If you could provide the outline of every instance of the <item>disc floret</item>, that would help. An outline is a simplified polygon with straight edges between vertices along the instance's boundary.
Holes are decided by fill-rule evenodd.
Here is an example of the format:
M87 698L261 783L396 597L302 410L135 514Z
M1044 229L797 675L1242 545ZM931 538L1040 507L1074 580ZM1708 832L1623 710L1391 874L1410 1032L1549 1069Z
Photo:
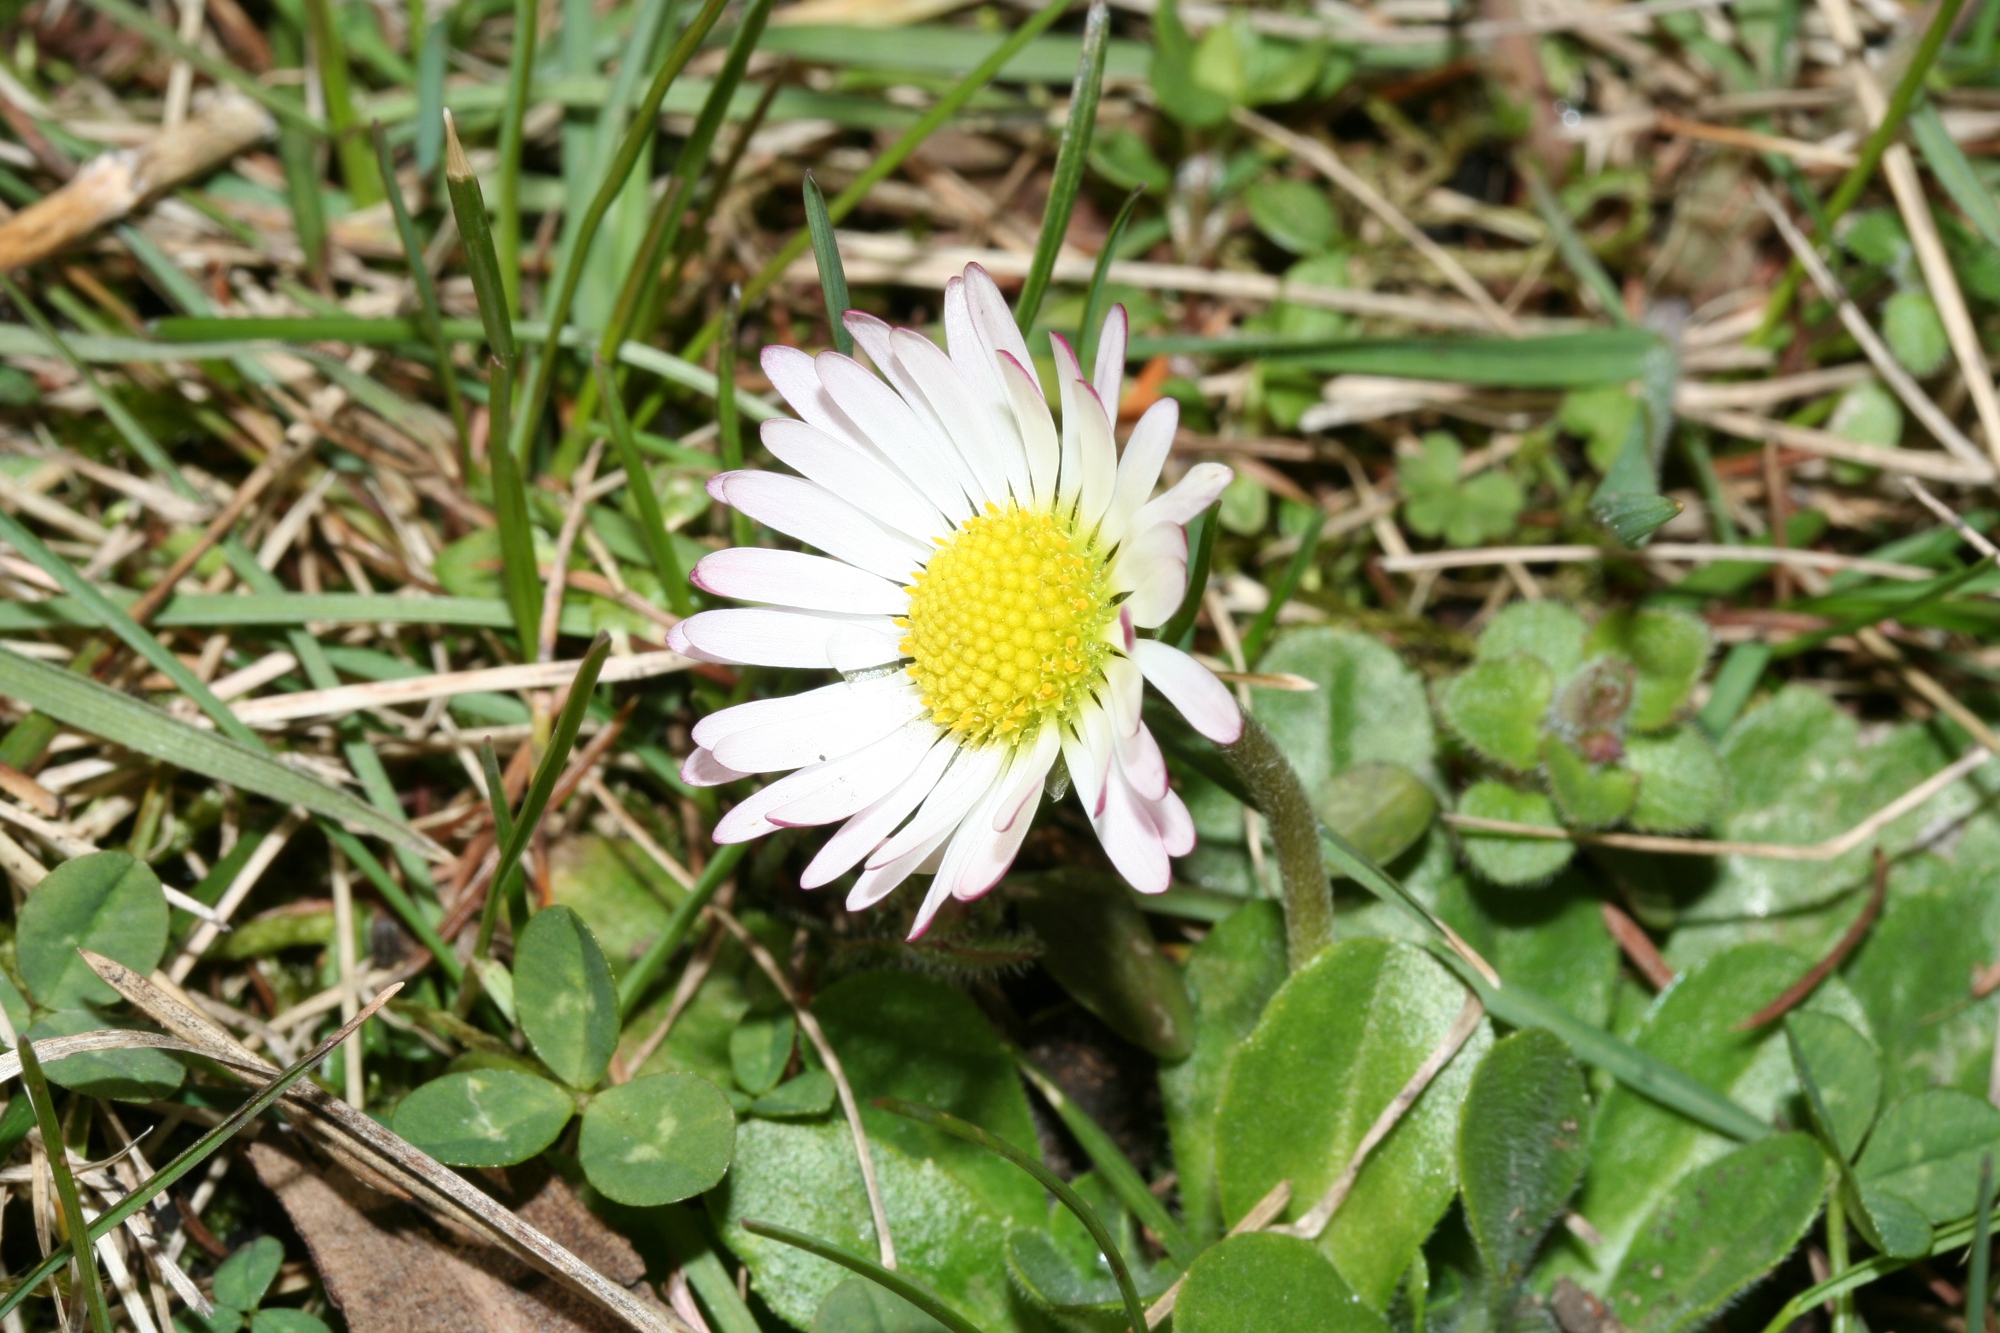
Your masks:
M1111 648L1105 632L1116 612L1109 590L1107 555L1050 512L989 504L984 513L963 521L909 586L910 602L901 649L913 660L907 671L921 689L923 704L937 724L971 744L1008 741L1038 732L1046 721L1069 721L1098 686Z

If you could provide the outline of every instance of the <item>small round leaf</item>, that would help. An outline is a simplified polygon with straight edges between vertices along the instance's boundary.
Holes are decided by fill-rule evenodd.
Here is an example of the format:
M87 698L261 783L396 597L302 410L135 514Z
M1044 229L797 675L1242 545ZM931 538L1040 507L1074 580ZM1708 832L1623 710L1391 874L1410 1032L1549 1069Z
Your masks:
M261 1302L284 1262L283 1243L273 1236L263 1236L237 1249L218 1266L213 1276L213 1297L218 1304L245 1311L255 1309Z
M1173 1313L1176 1333L1386 1333L1390 1325L1358 1299L1335 1267L1308 1241L1269 1232L1255 1232L1229 1238L1203 1254L1191 1268Z
M583 1115L578 1152L587 1177L600 1192L619 1203L645 1208L676 1202L712 1188L727 1170L734 1150L735 1118L725 1097L713 1085L693 1074L670 1073L646 1077L608 1089L592 1099Z
M398 1134L446 1165L473 1167L508 1166L533 1158L557 1138L575 1110L570 1094L545 1078L512 1070L482 1069L449 1074L420 1086L401 1102L394 1116L394 1129Z
M278 1307L258 1310L251 1319L250 1333L331 1333L327 1325L316 1316L295 1308Z
M158 1048L137 1047L84 1053L48 1061L44 1069L50 1082L84 1095L136 1102L148 1102L169 1096L181 1086L186 1072L176 1057ZM88 1009L70 1009L44 1015L27 1030L26 1037L38 1043L46 1039L121 1026Z
M738 1086L753 1096L759 1096L771 1090L778 1084L790 1059L796 1038L796 1019L788 1009L769 1014L747 1016L731 1031L729 1045L732 1073Z
M1494 883L1510 887L1539 885L1556 875L1573 857L1576 845L1565 840L1463 830L1462 845L1466 859L1479 874ZM1541 792L1521 790L1492 780L1474 783L1459 799L1460 814L1505 822L1560 828L1552 802Z
M76 951L80 946L111 958L145 976L157 966L166 948L169 913L158 879L149 866L124 852L102 852L80 857L57 868L32 892L20 914L17 948L20 972L34 999L44 1008L59 1009L85 1004L114 1004L121 998L93 972Z
M587 1089L601 1080L619 1036L617 997L611 971L593 935L574 910L554 905L537 913L522 932L516 947L513 970L515 1006L523 1032L547 1067L572 1088Z

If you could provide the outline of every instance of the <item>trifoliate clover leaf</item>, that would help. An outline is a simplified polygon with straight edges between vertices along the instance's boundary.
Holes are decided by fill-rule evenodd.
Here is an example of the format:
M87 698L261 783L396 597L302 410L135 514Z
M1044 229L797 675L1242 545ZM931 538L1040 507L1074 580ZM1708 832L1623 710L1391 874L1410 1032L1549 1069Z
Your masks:
M1465 451L1452 436L1435 431L1423 437L1419 451L1400 460L1397 473L1405 498L1405 518L1412 530L1425 537L1442 537L1450 546L1472 547L1510 534L1526 501L1520 484L1507 472L1489 472L1461 481L1458 473Z

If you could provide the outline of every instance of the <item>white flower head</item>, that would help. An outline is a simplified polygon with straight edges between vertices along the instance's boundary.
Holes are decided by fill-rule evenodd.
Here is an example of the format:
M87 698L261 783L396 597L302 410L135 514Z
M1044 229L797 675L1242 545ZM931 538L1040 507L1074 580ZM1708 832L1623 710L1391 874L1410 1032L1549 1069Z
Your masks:
M1203 462L1163 495L1151 496L1177 429L1177 404L1164 398L1142 416L1120 458L1112 431L1126 357L1127 317L1118 306L1105 322L1094 377L1087 379L1065 339L1052 338L1063 420L1059 435L1022 338L993 279L976 264L947 285L943 314L948 348L854 310L844 322L881 377L848 356L768 346L761 364L800 419L766 421L762 441L799 476L737 470L710 481L715 498L825 554L734 547L704 557L691 574L704 591L760 606L700 612L672 630L672 647L706 661L839 671L842 680L808 692L748 702L702 718L683 774L707 786L753 774L791 770L730 810L714 830L717 843L740 842L780 828L842 823L801 876L808 889L862 866L846 905L854 911L879 901L913 873L934 876L912 935L921 934L947 898L974 899L996 885L1015 858L1057 755L1112 863L1137 890L1160 893L1170 884L1169 858L1192 850L1195 830L1140 711L1147 679L1200 731L1220 744L1236 741L1243 721L1227 688L1180 650L1135 632L1165 623L1185 593L1188 523L1215 500L1232 476L1225 466Z

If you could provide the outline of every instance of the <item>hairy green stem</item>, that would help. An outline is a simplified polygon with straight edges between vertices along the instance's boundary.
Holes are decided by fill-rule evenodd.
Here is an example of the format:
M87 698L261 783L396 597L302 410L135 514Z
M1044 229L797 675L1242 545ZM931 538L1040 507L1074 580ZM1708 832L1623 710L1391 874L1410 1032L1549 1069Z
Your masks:
M1290 969L1296 973L1334 941L1332 893L1320 852L1317 819L1300 779L1270 735L1255 718L1245 712L1241 737L1221 751L1268 822L1279 866Z

